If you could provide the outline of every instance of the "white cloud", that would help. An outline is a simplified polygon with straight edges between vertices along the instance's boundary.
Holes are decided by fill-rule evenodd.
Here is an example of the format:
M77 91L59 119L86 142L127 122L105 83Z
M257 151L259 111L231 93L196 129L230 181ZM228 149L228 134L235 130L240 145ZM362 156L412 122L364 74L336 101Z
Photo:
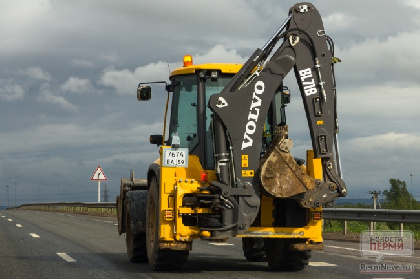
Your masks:
M182 56L179 62L174 62L170 63L161 61L143 66L137 68L133 71L127 69L119 70L112 68L106 68L103 73L98 83L102 85L113 87L119 95L124 95L133 94L134 91L139 82L159 81L163 80L167 82L169 75L168 71L182 66ZM227 49L221 45L216 45L203 54L197 54L193 55L193 60L194 64L215 63L215 62L224 63L243 63L246 59L239 55L235 49Z
M420 1L418 0L404 0L404 3L409 6L413 7L417 9L420 9Z
M327 34L329 34L332 32L337 32L343 29L345 29L353 25L356 19L352 17L347 14L341 12L337 12L329 15L323 18L324 26L326 29Z
M216 45L210 49L206 52L202 54L195 55L193 56L194 62L195 64L214 63L243 63L245 62L245 58L238 54L238 52L234 49L227 49L222 45Z
M133 94L134 90L135 90L136 86L139 82L138 78L136 78L134 73L127 69L121 70L117 70L113 68L105 68L103 73L98 83L99 84L112 87L115 89L117 94L122 95L126 95Z
M105 163L114 164L118 161L119 162L127 162L132 164L133 165L137 165L140 161L146 163L144 164L149 164L157 159L158 155L159 155L156 151L156 149L152 147L150 151L135 152L123 153L101 154L99 155L106 155L99 157L95 158L95 161Z
M420 119L420 111L418 107L420 100L419 88L415 85L406 87L380 85L376 86L363 86L347 88L340 87L338 82L337 92L338 106L338 117L341 133L347 137L354 137L388 133L393 132L398 134L403 133L413 134L418 126L418 119Z
M41 88L41 90L40 94L37 99L39 102L46 103L50 103L59 105L62 108L68 111L74 112L78 112L78 108L65 99L63 96L60 96L54 95L54 93L50 91L49 86L48 84L44 84Z
M7 80L1 79L0 82L0 98L5 100L8 101L12 101L16 100L23 99L25 95L25 91L24 90L21 86L14 84L12 80Z
M360 136L347 140L341 141L341 157L343 164L343 170L345 181L350 185L364 185L370 190L375 189L380 190L389 188L388 179L393 178L406 179L410 173L415 173L419 171L418 164L418 158L420 155L420 133L402 133L388 132L388 133ZM352 187L349 186L350 194Z
M100 59L108 63L114 64L121 60L121 58L115 53L105 53L107 54L102 54L100 57Z
M28 25L40 18L42 18L51 8L48 0L36 0L26 1L17 0L13 1L7 1L2 3L2 8L0 11L0 22L8 22L13 21L17 25ZM2 27L6 29L6 25Z
M72 59L71 64L76 67L87 68L93 68L95 66L94 62L86 60L80 59Z
M5 49L12 51L26 47L30 48L34 45L27 41L28 37L32 37L33 33L28 32L32 27L45 17L45 16L51 8L48 0L34 0L28 1L16 0L14 1L2 1L0 12L0 32L2 35L2 43L0 46L0 50Z
M389 132L389 133L374 135L363 137L357 137L346 142L347 147L346 148L351 150L368 151L371 156L374 152L378 156L374 156L371 158L376 158L381 154L383 154L381 157L386 154L390 151L407 152L411 153L420 151L420 145L418 144L420 141L420 135L404 133Z
M98 1L91 1L89 5L97 9L98 13L106 15L112 15L114 19L118 20L125 19L137 20L138 24L136 28L141 28L145 25L144 31L155 30L165 30L168 25L177 30L177 36L185 37L185 35L195 37L198 33L202 36L218 33L226 34L227 29L243 34L249 32L249 29L253 30L257 30L266 22L258 22L257 14L250 4L242 0L233 0L229 1L219 0L214 0L210 2L202 2L198 5L196 1L192 0L183 1L182 4L176 2L161 0L156 0L141 4L136 1L126 1L123 3L118 3L114 1L100 1L101 5L97 5ZM203 34L202 22L206 28ZM249 23L259 23L259 27ZM183 32L188 29L188 33ZM159 20L155 19L159 16Z
M412 119L413 121L417 121L416 116L420 118L420 110L417 108L420 101L419 87L415 85L400 86L379 84L377 85L348 87L340 88L339 83L338 82L337 91L338 106L340 111L355 117L360 116L364 117L371 116L378 120L386 118L388 120L393 119L397 120L400 119Z
M345 79L348 82L356 83L354 82L372 82L386 84L416 81L420 80L420 71L417 70L420 63L420 58L417 47L420 43L420 31L415 31L411 33L401 33L395 36L388 37L385 41L380 40L376 38L369 38L360 43L342 47L336 51L336 55L344 61L336 66L336 70L340 72L340 77Z
M113 159L123 159L118 155L108 155L104 151L98 151L104 146L110 146L114 148L115 141L122 145L127 145L136 142L144 142L148 141L149 133L157 132L161 132L162 127L162 123L141 123L131 128L129 133L125 133L118 129L108 130L97 125L93 126L82 126L71 123L65 123L63 124L44 124L24 130L5 132L1 132L2 142L0 146L0 153L5 154L12 153L41 152L64 147L68 148L73 147L80 147L80 149L91 149L91 152L96 152ZM30 139L30 141L18 141L15 139ZM141 161L141 155L136 159ZM144 146L149 147L152 145L148 144ZM148 133L143 132L148 130ZM137 151L141 150L140 147ZM134 159L131 155L130 158Z
M50 81L52 79L51 75L47 72L46 72L39 67L28 67L28 68L21 70L20 70L16 73L23 75L24 75L30 78L38 80Z
M80 94L92 92L93 88L91 81L88 79L83 79L76 77L70 77L65 83L61 85L61 90Z

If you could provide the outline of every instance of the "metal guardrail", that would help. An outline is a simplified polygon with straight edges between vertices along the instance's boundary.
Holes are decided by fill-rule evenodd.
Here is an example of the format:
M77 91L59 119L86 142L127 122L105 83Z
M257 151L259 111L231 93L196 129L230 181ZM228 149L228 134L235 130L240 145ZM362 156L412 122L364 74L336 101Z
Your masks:
M109 215L116 215L116 202L100 202L102 203L94 202L62 202L60 203L45 203L25 204L15 207L8 208L10 209L32 210L47 211L62 211L66 212L79 213Z
M399 210L377 209L346 208L323 208L323 219L334 220L357 221L380 222L402 223L413 224L420 224L420 210Z
M420 224L420 210L398 210L376 209L348 208L323 208L323 220L343 220L343 234L347 234L347 221L366 221L371 223L369 229L371 232L375 230L375 222L382 222L399 223L399 230L402 235L404 224Z

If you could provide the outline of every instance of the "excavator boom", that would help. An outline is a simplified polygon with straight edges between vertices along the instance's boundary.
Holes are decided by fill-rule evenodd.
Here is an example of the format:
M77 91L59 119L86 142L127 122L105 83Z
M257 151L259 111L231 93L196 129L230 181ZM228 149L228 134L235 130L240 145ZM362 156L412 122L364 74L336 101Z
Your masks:
M302 207L311 208L318 207L334 201L337 197L346 195L345 183L337 173L337 166L334 155L338 154L334 147L335 136L338 132L338 126L336 108L335 80L333 73L333 55L329 45L329 38L325 33L321 16L315 7L309 3L298 3L290 9L288 19L262 49L257 49L247 62L220 94L213 94L208 103L215 115L213 120L215 134L216 158L231 160L232 166L220 165L220 182L214 186L224 188L219 184L225 184L237 189L239 201L244 220L257 215L258 203L255 198L261 192L273 197L296 199ZM268 109L276 91L293 67L303 100L315 157L321 159L324 173L324 181L313 179L304 173L290 154L291 140L287 138L287 127L279 127L273 141L261 160L262 143L261 138ZM270 58L273 48L282 39L280 46ZM226 140L231 146L231 151L226 146ZM253 195L249 194L252 187Z

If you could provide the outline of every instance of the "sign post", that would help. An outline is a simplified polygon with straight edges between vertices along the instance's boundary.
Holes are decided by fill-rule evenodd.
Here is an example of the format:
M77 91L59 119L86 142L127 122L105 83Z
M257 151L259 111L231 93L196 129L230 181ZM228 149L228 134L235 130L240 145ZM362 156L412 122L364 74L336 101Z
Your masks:
M95 180L98 181L98 202L100 202L100 181L106 181L107 179L103 171L99 165L96 170L93 174L91 178L91 180Z

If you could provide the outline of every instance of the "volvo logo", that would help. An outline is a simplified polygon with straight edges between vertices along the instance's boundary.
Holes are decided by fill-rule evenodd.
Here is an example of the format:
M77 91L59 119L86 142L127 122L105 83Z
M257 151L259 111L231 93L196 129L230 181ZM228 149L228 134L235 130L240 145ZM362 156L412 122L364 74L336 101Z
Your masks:
M265 85L263 81L258 81L255 85L249 112L248 117L248 121L245 128L244 138L242 144L242 151L246 148L251 147L253 144L253 140L251 137L255 132L257 127L256 125L259 115L259 113L261 105L261 98L257 95L260 95L264 93L264 91Z

